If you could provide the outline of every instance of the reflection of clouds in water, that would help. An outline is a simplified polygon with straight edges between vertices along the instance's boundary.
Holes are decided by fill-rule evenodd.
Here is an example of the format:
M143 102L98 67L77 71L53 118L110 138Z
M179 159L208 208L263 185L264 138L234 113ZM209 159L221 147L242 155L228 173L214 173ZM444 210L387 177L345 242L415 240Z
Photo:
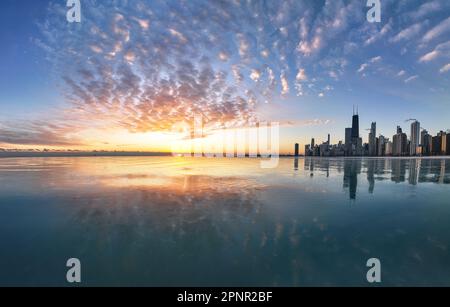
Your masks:
M287 216L271 213L259 194L265 192L267 188L254 185L252 189L242 189L243 185L249 187L250 183L238 178L213 178L205 176L188 177L172 178L171 183L165 187L130 186L125 189L113 186L107 186L94 193L87 191L77 198L70 210L74 213L72 222L80 227L90 239L84 246L85 251L101 253L112 250L117 242L122 242L128 256L132 259L136 253L145 253L151 245L153 250L151 258L156 262L167 262L166 257L181 263L193 261L193 257L214 252L228 266L250 272L257 270L275 275L272 284L301 284L303 272L319 265L314 255L307 252L316 239L323 250L330 246L337 252L337 243L327 229L325 222L318 219L313 223L308 222L308 217ZM289 265L278 273L275 267L284 267Z

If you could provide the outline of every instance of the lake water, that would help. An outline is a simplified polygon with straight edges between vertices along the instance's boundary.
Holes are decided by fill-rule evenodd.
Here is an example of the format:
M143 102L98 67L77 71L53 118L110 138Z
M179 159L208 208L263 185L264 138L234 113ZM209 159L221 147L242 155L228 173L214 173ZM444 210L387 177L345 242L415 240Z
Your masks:
M257 159L199 159L164 157L90 157L86 158L0 158L0 286L53 286L66 285L66 261L70 258L80 258L82 266L82 285L93 286L259 286L367 285L365 264L369 258L379 258L382 265L382 285L450 285L450 159L297 159L282 158L277 169L261 169Z

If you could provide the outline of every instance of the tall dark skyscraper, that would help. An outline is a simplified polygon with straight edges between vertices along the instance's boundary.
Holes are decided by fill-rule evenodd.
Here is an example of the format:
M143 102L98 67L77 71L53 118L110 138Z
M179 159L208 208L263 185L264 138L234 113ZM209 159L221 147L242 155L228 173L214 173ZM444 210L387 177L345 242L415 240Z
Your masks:
M372 122L370 131L369 136L369 155L372 156L376 156L378 153L377 147L376 128L376 123L374 122Z
M352 128L346 128L345 131L345 145L351 145Z
M359 115L357 110L355 115L355 113L354 113L352 121L352 138L355 139L359 138Z

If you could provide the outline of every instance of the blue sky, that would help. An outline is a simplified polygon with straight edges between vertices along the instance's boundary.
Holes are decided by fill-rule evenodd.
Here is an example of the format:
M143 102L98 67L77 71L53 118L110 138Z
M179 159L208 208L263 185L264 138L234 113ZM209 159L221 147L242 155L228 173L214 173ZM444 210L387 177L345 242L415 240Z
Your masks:
M136 134L168 131L174 123L201 113L209 122L235 126L247 125L259 121L279 121L282 125L282 146L287 152L295 141L304 144L312 137L322 141L330 132L334 143L344 138L344 127L350 126L353 105L359 105L362 132L365 139L371 121L377 121L379 133L391 138L398 124L410 131L405 119L416 118L433 134L450 127L450 2L443 0L418 1L412 0L382 0L382 23L369 23L366 18L366 0L290 1L100 1L82 0L82 23L70 25L66 20L65 1L4 0L0 4L0 107L0 146L5 147L29 146L101 147L102 143L91 135L125 131ZM118 143L107 145L124 146Z

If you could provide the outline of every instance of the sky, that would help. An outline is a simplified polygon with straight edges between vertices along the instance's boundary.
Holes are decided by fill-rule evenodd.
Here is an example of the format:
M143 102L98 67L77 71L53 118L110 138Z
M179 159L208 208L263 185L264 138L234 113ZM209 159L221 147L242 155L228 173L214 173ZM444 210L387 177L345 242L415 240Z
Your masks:
M450 2L446 0L381 0L381 23L369 23L366 16L368 9L365 0L208 1L110 0L81 0L81 23L68 23L66 0L1 0L0 8L0 148L170 151L170 143L182 137L173 127L182 122L192 123L199 115L210 129L250 127L260 122L279 122L281 153L292 153L295 143L307 144L313 136L317 142L325 141L329 132L333 143L344 139L345 128L350 126L353 106L359 107L361 134L365 142L371 122L377 122L377 133L392 138L398 124L409 134L409 119L416 119L432 134L450 128Z

